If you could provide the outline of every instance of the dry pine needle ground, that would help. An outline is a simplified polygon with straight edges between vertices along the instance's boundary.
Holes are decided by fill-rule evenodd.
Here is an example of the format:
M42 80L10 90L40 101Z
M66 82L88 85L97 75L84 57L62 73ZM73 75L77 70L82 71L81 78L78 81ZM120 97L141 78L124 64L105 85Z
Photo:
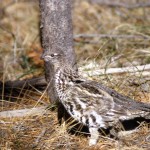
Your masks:
M83 66L91 63L96 64L98 68L122 67L147 64L150 63L150 9L149 7L133 9L129 10L124 8L113 8L105 6L101 6L96 4L91 4L84 0L75 0L73 3L73 15L74 35L83 33L84 34L93 34L138 35L146 36L148 38L135 38L131 39L125 38L100 38L96 37L92 38L75 38L75 48L78 58L79 66ZM98 144L94 147L88 148L88 138L82 135L77 136L68 134L66 130L67 126L64 122L61 126L58 124L56 111L47 110L45 113L39 116L28 116L21 118L0 118L0 148L3 150L14 150L37 149L45 150L54 149L74 150L79 149L86 150L116 150L114 149L123 150L148 150L150 146L150 125L145 123L139 125L140 130L137 132L117 141L106 136L100 138ZM39 10L37 1L20 0L16 1L6 0L1 2L0 11L0 18L1 16L0 25L0 78L2 81L29 78L43 74L43 63L39 58L42 51L39 34ZM150 102L150 90L148 77L138 76L133 75L125 73L127 74L115 75L109 75L90 77L94 80L97 80L113 88L119 92L141 101L146 102ZM0 111L30 108L49 105L48 99L38 91L34 92L27 91L23 97L18 97L16 101L12 102L8 101L0 101ZM146 84L140 84L140 80L146 78ZM42 96L41 101L37 104L37 100ZM137 80L139 84L135 84L133 80ZM36 95L36 99L31 98ZM147 87L145 91L145 86Z

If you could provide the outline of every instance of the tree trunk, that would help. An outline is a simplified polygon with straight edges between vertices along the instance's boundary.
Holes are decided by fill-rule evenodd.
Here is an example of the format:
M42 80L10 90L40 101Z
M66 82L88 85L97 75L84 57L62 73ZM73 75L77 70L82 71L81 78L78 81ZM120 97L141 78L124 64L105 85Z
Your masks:
M72 66L74 70L75 68L77 70L75 53L73 47L73 32L72 25L71 6L71 0L40 0L41 18L41 27L40 25L42 36L42 44L44 51L43 50L43 55L48 55L52 53L64 53L64 56L68 64ZM51 102L56 102L57 98L54 91L54 84L53 80L54 72L53 67L47 62L45 62L45 76L49 86L48 89L48 93Z

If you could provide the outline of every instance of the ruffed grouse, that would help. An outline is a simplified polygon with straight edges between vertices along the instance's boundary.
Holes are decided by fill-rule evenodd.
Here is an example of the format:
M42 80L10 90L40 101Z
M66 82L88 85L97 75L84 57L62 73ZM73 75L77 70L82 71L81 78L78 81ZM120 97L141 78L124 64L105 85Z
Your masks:
M88 81L82 78L66 64L64 59L63 54L54 53L49 55L44 56L44 60L47 61L53 65L55 71L54 76L54 80L55 90L60 102L61 102L69 114L76 120L84 125L88 126L91 136L89 141L89 145L94 145L97 141L99 136L98 129L101 128L107 128L115 125L121 120L128 120L132 118L139 117L149 118L150 120L150 104L145 104L141 102L137 102L133 100L125 101L117 100L106 91L101 88L97 88L97 86L95 86L96 82L92 81Z

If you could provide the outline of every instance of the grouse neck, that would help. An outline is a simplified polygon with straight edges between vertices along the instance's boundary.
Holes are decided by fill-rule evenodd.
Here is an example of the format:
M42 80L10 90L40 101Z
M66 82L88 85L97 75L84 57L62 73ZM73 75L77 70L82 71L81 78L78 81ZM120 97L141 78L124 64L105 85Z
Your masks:
M61 96L59 95L63 95L67 89L68 89L72 86L74 85L72 78L72 71L67 68L68 69L63 69L61 68L57 70L55 76L55 85L56 91L59 97Z

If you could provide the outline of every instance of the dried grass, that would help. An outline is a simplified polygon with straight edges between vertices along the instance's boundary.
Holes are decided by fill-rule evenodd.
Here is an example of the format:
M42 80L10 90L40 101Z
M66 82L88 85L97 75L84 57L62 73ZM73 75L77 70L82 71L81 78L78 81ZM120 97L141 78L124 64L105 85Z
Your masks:
M150 128L148 124L141 124L140 129L137 133L131 135L118 141L111 138L101 137L98 143L95 147L88 148L88 138L82 135L83 134L77 136L69 134L66 130L67 125L63 123L60 127L58 124L56 111L52 111L48 110L43 116L30 116L22 118L1 118L0 123L0 149L5 150L44 149L51 149L74 150L78 149L87 150L113 150L117 149L126 150L148 150L150 146ZM16 1L6 0L1 2L0 10L1 12L0 29L0 79L4 81L17 79L21 77L26 78L41 74L43 70L43 66L41 62L38 58L42 51L39 40L39 10L37 1L27 1L20 0ZM75 0L73 6L73 16L74 34L86 33L87 34L116 34L143 35L149 38L150 34L150 13L149 8L141 8L130 10L123 8L110 8L106 6L100 6L96 4L91 4L84 0ZM80 66L93 62L100 68L118 67L127 66L140 65L150 63L150 39L116 39L104 38L100 39L96 37L94 38L86 39L79 38L75 40L75 47ZM135 79L139 82L142 76L138 77L126 73L122 75L106 75L98 77L92 77L93 80L98 80L126 95L144 102L150 102L150 96L149 89L145 92L143 91L142 84L132 84L131 80ZM1 111L8 110L12 110L24 108L31 108L37 105L37 100L41 97L41 93L37 92L33 93L27 90L23 97L18 97L17 101L13 102L2 100L0 103L0 107ZM48 105L49 103L45 95L38 104L38 106ZM145 80L147 84L150 85L149 81Z

